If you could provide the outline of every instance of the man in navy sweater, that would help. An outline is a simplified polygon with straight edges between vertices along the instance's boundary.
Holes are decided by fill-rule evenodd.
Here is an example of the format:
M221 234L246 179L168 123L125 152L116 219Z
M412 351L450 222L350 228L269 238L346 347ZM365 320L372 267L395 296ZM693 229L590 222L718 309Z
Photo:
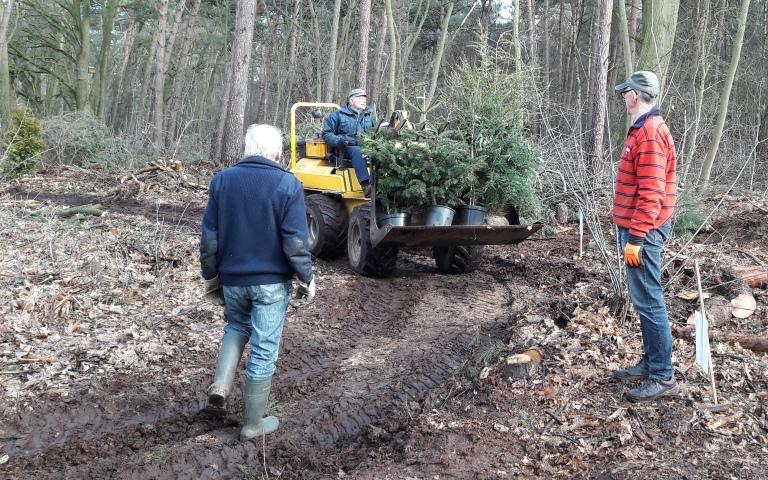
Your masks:
M282 143L280 130L268 125L251 125L245 136L245 157L235 165L220 172L211 180L208 203L203 217L200 250L201 273L205 283L205 297L219 305L223 305L226 324L213 382L208 392L209 396L206 411L223 414L225 399L231 390L238 364L246 344L250 341L251 349L245 372L246 380L244 397L245 421L240 436L247 439L273 432L279 424L277 417L265 416L287 306L291 297L293 275L299 280L296 295L291 304L301 307L313 299L315 290L311 259L308 247L306 214L302 187L297 178L280 166Z
M334 149L340 152L351 160L358 180L363 189L366 196L370 195L369 175L366 162L359 145L362 135L373 128L376 122L373 110L367 106L367 94L362 88L355 88L349 92L347 105L329 115L324 121L322 132L323 139Z

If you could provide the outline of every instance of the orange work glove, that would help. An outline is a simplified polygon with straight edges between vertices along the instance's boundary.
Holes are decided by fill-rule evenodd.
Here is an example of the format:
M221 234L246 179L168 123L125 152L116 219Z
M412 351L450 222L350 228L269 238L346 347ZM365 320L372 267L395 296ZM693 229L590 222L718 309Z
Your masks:
M642 246L629 243L626 243L624 250L624 259L626 264L630 267L634 268L642 266L641 260Z

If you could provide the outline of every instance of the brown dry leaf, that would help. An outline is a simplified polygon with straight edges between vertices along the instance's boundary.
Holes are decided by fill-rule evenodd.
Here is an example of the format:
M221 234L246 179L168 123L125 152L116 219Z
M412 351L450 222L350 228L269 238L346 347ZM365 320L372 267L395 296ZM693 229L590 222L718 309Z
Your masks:
M80 324L79 320L75 319L70 319L67 323L66 329L68 333L73 333L79 331L81 327Z
M633 431L630 423L626 418L622 418L620 424L619 439L622 445L624 445L631 439L633 435Z
M679 293L675 296L678 298L688 301L696 300L700 297L699 296L698 292L694 291L687 291Z
M734 425L736 421L742 417L743 413L742 411L738 411L730 415L722 415L718 416L715 420L707 424L707 427L711 430L716 430L720 433L731 433L724 429L724 427Z
M53 312L54 316L58 317L62 317L67 316L72 312L72 300L70 297L60 294L53 298Z

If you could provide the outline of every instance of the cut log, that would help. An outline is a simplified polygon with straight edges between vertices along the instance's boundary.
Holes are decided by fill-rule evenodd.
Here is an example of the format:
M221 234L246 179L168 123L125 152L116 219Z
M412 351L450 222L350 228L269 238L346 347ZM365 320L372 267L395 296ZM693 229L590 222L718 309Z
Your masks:
M757 305L755 298L750 294L741 294L731 300L732 314L734 317L742 319L747 318L755 312Z
M768 337L750 336L710 330L710 339L715 339L734 344L738 344L742 347L760 353L768 353ZM674 335L679 338L695 340L695 326L687 326L683 327L675 326L672 329Z
M541 352L537 349L531 349L519 354L509 355L506 360L506 364L502 372L502 377L506 379L519 379L528 378L537 372L542 358Z
M67 208L60 210L56 211L55 215L59 217L66 218L79 214L84 215L101 216L104 212L104 207L99 204L88 204L85 205Z
M706 311L706 314L710 327L718 327L727 323L732 317L732 308L730 302L725 297L718 295L714 295L708 298L705 298L704 303Z
M729 268L723 269L723 280L728 281L740 280L742 282L747 286L751 288L765 288L768 284L768 270L762 266L759 265L755 266L736 266Z

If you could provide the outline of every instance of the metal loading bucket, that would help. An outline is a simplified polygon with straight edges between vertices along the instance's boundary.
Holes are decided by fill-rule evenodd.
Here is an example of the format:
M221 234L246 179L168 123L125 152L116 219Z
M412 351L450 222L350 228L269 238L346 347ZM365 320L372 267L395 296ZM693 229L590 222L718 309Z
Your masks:
M517 244L528 238L543 227L542 222L525 226L518 225L506 226L470 225L432 226L414 226L396 227L389 225L377 229L372 223L371 242L374 247L379 245L386 246L411 247L442 246L471 245L490 245Z

